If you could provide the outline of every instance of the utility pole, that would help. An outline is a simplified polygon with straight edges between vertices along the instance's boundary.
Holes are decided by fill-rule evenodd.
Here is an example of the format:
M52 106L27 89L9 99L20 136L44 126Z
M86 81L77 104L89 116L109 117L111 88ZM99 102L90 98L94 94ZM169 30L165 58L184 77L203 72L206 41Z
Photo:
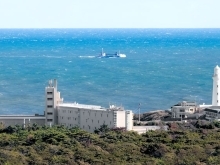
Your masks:
M197 99L196 101L197 96L195 96L195 112L199 112L196 110L198 109L197 102L196 103Z
M141 103L139 103L139 108L138 106L139 112L139 124L140 122L140 107Z
M197 96L195 96L195 104L198 104L196 103L197 99Z

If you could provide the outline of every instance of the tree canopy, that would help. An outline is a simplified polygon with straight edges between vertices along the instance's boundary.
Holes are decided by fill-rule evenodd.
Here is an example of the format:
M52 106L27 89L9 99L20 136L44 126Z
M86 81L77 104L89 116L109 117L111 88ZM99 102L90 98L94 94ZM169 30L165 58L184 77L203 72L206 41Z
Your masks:
M24 129L18 126L13 127L11 126L0 129L0 164L10 165L29 164L41 164L45 165L49 164L53 165L68 164L72 165L77 164L85 165L92 164L101 164L128 165L126 164L139 165L143 164L150 165L206 165L204 164L210 165L219 164L220 160L220 136L219 123L215 122L212 126L206 128L199 125L198 129L194 130L182 130L174 129L167 131L160 130L156 131L150 131L140 135L132 131L125 131L122 129L109 130L106 126L102 126L97 133L89 133L80 129L77 127L69 129L62 126L45 127L40 127L35 124Z

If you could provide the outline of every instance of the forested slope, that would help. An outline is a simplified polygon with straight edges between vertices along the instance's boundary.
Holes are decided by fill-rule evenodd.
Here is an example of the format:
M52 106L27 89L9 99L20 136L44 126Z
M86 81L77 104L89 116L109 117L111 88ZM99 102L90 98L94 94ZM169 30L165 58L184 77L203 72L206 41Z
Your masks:
M77 128L67 129L62 126L48 127L38 127L36 124L23 129L19 126L15 127L9 127L0 129L0 164L14 165L25 164L72 164L112 164L116 165L129 164L135 165L146 164L152 165L156 164L165 165L174 165L195 164L199 165L212 164L220 164L220 130L216 127L199 128L193 131L185 130L171 130L166 132L161 130L157 131L151 131L141 135L139 135L135 132L128 132L118 129L119 130L100 129L98 134L86 132Z

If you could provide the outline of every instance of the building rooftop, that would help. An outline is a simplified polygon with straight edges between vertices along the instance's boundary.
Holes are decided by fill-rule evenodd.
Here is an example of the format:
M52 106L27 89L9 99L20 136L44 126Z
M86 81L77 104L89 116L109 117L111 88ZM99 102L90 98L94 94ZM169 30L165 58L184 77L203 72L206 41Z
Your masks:
M60 107L67 107L82 108L96 110L106 110L106 109L100 106L96 105L91 105L81 104L74 102L76 103L61 103L57 105Z
M0 115L0 119L45 119L45 116L41 115L42 116L28 115Z
M213 112L216 113L220 113L220 106L212 106L207 108L203 111Z
M175 107L178 106L196 106L197 105L196 102L192 101L183 101L181 102L180 102L172 106L172 107L175 106Z
M0 117L43 117L46 115L36 114L32 115L18 114L13 114L9 115L0 115Z

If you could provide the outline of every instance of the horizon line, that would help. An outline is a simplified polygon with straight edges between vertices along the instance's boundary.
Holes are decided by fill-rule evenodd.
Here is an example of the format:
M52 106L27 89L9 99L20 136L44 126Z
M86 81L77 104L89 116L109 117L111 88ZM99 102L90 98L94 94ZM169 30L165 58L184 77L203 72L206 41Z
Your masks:
M160 28L156 27L148 28L142 28L138 27L134 28L130 27L126 28L127 27L113 27L109 28L105 27L96 28L88 27L89 28L81 27L74 28L70 27L72 28L58 27L35 27L37 28L31 27L24 27L8 28L1 28L0 26L0 30L5 29L220 29L220 27L200 27L196 28L190 27L182 27L184 28L178 27L166 27Z

